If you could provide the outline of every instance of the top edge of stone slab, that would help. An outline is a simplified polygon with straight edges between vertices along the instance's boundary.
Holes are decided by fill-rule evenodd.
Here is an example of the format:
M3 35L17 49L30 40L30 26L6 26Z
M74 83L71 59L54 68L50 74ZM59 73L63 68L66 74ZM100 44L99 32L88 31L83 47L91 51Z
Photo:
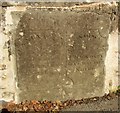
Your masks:
M1 2L0 0L0 6L5 7L21 6L30 6L41 7L45 6L43 7L58 7L56 6L63 7L92 7L97 6L101 4L105 4L111 6L117 6L118 2L115 1L111 2L101 2L103 1L99 2Z

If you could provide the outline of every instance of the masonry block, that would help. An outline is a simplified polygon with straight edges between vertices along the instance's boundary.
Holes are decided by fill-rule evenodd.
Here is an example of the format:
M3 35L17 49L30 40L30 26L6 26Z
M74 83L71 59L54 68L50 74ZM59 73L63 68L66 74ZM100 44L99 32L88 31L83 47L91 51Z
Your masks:
M30 100L57 100L78 99L96 96L101 96L116 88L118 85L118 77L117 73L118 63L118 45L117 47L118 39L118 17L117 4L107 3L95 3L91 4L83 5L75 6L75 5L67 7L65 6L49 6L43 7L40 5L37 6L33 5L10 7L6 9L6 18L11 20L6 20L7 24L6 29L7 36L11 37L10 40L10 47L9 60L12 61L14 74L13 75L15 80L14 83L16 87L15 89L16 99L17 101ZM113 64L111 67L111 62Z

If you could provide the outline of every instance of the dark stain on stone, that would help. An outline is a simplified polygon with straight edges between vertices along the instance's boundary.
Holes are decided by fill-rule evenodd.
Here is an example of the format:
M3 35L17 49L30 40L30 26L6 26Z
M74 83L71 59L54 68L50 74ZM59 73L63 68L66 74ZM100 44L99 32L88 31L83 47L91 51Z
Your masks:
M10 40L7 41L8 53L8 58L10 62L11 60L11 58L10 58L12 54L11 51L11 47Z

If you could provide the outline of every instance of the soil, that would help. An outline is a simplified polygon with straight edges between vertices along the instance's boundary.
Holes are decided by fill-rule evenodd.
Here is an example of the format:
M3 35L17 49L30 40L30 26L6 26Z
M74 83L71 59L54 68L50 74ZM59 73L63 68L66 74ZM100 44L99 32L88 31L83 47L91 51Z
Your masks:
M1 113L7 113L5 112L11 113L21 111L28 112L32 111L37 112L60 112L67 111L65 112L72 111L114 111L119 112L119 106L118 102L120 98L120 90L116 91L118 92L111 93L107 95L106 94L102 97L97 97L89 98L78 100L72 100L60 101L56 101L54 102L45 100L43 101L35 101L37 100L27 101L27 100L18 104L15 104L15 103L11 101L11 102L5 104L5 102L4 101L4 106L2 110L1 109Z

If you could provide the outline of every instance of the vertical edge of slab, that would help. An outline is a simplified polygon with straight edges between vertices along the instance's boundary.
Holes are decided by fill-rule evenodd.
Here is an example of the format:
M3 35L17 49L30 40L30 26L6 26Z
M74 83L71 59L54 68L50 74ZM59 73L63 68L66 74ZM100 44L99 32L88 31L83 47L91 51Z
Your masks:
M6 29L10 26L9 23L7 23L9 17L6 16L8 16L6 11L5 11L6 9L2 7L2 14L1 18L2 17L0 29L0 51L1 49L0 53L1 51L0 56L0 82L1 80L0 85L0 94L1 92L0 97L1 95L0 99L3 100L9 101L11 100L15 100L15 83L14 85L15 81L14 70L13 64L14 64L13 56L11 54L11 37L7 34L9 34L9 29L7 32Z
M0 7L2 12L0 12L1 20L0 25L1 23L0 28L0 100L10 101L13 100L11 101L16 101L17 103L18 99L18 95L17 97L19 90L17 86L16 77L16 62L14 42L13 35L15 34L13 34L16 27L14 23L13 24L13 19L11 15L11 12L16 10L18 10L17 11L21 9L18 9L20 8L16 9L16 7L2 7L2 6Z
M108 41L108 49L105 61L105 83L104 92L107 93L114 91L116 91L117 90L119 85L120 85L119 80L119 65L118 67L119 61L119 45L118 43L120 38L118 34L119 34L119 25L118 27L119 21L119 12L118 10L119 6L117 5L119 5L117 2L116 7L116 11L115 11L116 13L113 12L112 16L111 14L111 20L110 31Z

